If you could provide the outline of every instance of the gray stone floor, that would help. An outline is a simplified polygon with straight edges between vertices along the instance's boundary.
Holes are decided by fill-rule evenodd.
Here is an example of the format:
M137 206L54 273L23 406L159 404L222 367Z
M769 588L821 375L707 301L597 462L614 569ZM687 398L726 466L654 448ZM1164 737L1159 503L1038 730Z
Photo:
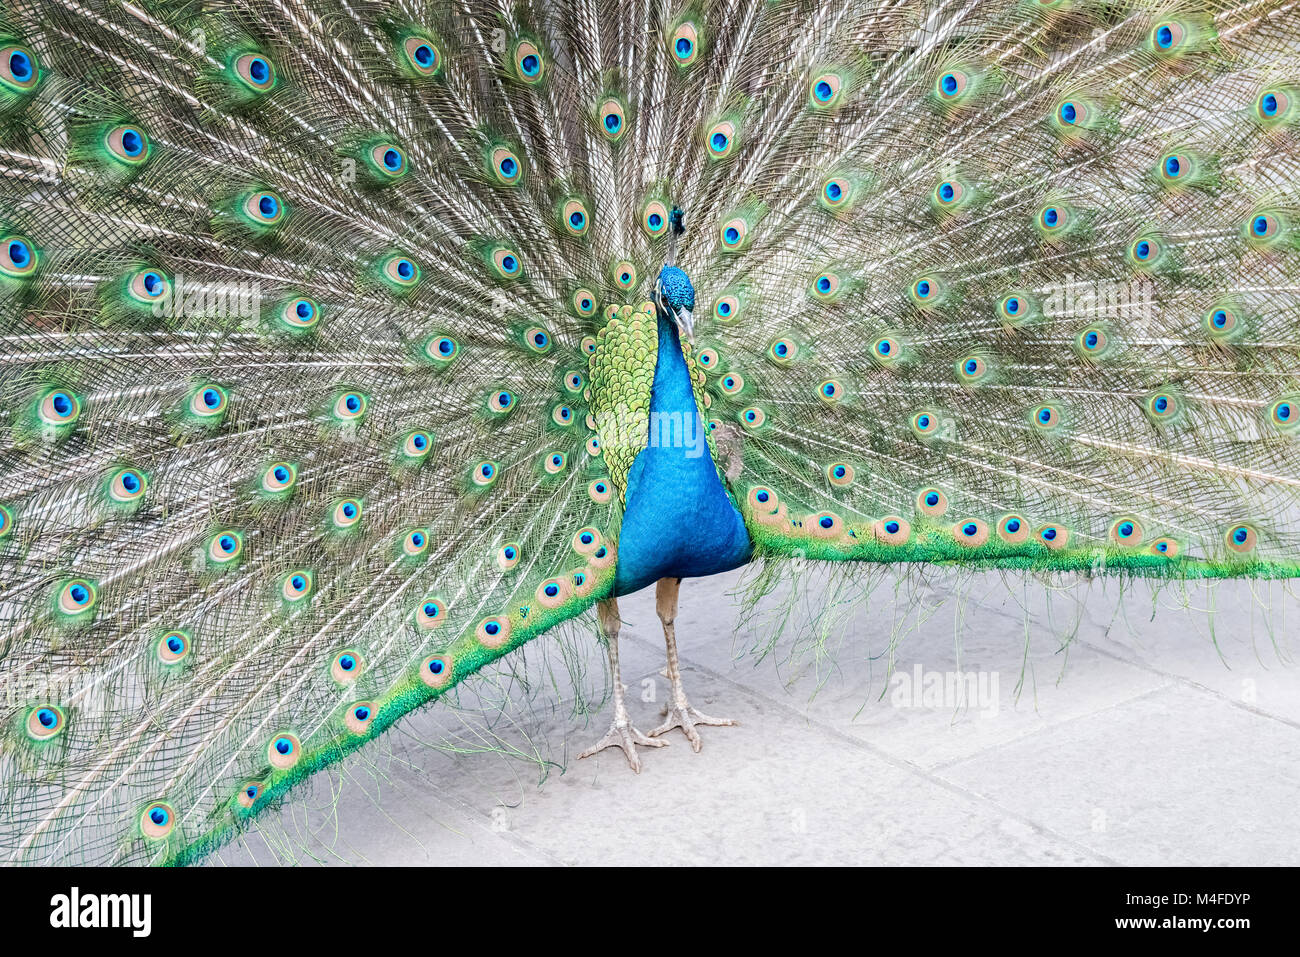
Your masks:
M764 657L753 653L771 627L750 622L734 632L736 573L684 583L677 627L688 691L701 710L738 719L739 728L706 728L700 755L675 731L669 748L643 752L644 772L633 776L616 750L579 762L575 754L606 730L610 707L584 716L573 702L603 694L603 653L594 640L576 640L567 662L560 642L545 637L526 650L528 692L506 669L481 679L455 708L438 705L409 718L339 772L321 775L210 864L865 864L1300 865L1300 668L1294 661L1300 602L1280 584L1227 583L1211 588L1136 589L1120 607L1118 585L1080 585L1052 593L1049 616L1042 587L1029 587L1031 620L999 575L918 584L898 598L889 584L842 607L849 614L821 652L790 637ZM663 647L651 589L623 601L623 665L635 722L645 731L657 724L668 684L661 675ZM796 626L823 594L815 586L794 612ZM914 627L890 645L891 625L898 619Z

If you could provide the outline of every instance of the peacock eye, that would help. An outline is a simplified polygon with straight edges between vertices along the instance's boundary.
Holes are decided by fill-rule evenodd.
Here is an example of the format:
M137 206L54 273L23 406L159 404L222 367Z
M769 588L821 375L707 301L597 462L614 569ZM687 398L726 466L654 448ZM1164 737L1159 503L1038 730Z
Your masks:
M49 425L62 426L68 425L76 421L80 414L81 408L80 403L72 393L61 389L55 389L44 396L39 405L39 412L41 420Z
M136 165L144 162L149 157L150 147L148 138L141 128L131 125L119 125L109 130L104 136L104 145L113 159L125 164Z
M397 146L391 143L381 143L371 147L368 154L372 167L384 177L390 179L396 179L404 176L407 171L407 161L405 153Z
M814 78L810 85L810 102L814 108L827 109L837 104L842 90L843 81L839 75L832 73L827 73Z
M233 64L234 72L243 84L258 94L271 90L275 83L275 71L270 61L264 56L259 53L247 53L236 58Z
M516 44L513 58L518 78L529 84L539 83L545 73L545 62L539 49L531 41L521 40Z
M141 831L146 838L153 840L161 840L166 838L174 828L175 822L175 815L170 806L162 802L155 802L144 809L140 818Z
M36 741L44 741L52 738L63 732L66 726L66 718L64 712L53 704L45 704L32 709L28 714L26 722L26 730L30 738Z
M0 48L0 85L17 93L26 93L35 88L39 79L38 61L33 52L25 46L10 44Z
M272 766L280 770L287 770L295 766L300 758L301 747L298 738L294 734L285 732L272 738L267 748L267 759Z
M13 278L24 278L30 276L35 270L39 260L38 252L27 239L12 234L0 238L0 274Z
M279 224L284 218L286 214L286 207L279 195L270 191L261 191L250 194L244 201L242 208L247 219L258 227L270 227Z
M731 153L736 137L736 126L733 122L725 120L717 123L710 127L706 134L706 142L709 155L715 159L721 159Z
M668 46L674 61L680 67L688 66L694 62L698 54L699 46L699 33L694 23L688 21L678 25L668 39Z
M408 36L403 42L401 49L408 64L418 77L430 77L437 73L441 65L441 57L437 47L430 39L420 35Z
M598 110L598 119L601 131L606 138L612 142L617 142L624 135L626 124L626 110L622 103L616 98L611 97L602 102Z
M242 551L242 537L234 531L224 531L216 534L209 541L207 552L210 560L218 564L229 564L239 557Z
M522 181L522 167L517 154L505 146L498 146L491 151L490 166L491 170L499 183L506 186L516 186Z
M560 216L561 224L568 234L575 236L581 236L585 234L590 223L590 217L585 204L580 199L570 199L564 203Z
M168 666L175 665L184 659L189 653L191 643L188 635L182 631L172 631L165 634L159 641L156 647L157 657L162 664Z

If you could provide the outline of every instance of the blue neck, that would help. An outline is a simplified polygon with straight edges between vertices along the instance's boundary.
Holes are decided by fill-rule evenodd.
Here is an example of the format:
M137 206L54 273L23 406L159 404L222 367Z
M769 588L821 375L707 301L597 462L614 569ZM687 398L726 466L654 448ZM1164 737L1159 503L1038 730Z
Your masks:
M752 549L742 519L723 487L709 452L704 423L699 414L675 324L658 314L658 347L652 392L649 443L636 458L629 473L625 511L619 537L616 594L633 592L663 577L694 577L722 572L746 562Z

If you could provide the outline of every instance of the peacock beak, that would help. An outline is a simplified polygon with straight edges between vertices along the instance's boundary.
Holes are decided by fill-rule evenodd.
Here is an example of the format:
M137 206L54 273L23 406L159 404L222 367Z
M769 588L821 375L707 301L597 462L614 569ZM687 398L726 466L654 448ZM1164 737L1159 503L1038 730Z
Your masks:
M682 308L676 309L676 321L680 334L692 343L694 342L693 331L693 311Z

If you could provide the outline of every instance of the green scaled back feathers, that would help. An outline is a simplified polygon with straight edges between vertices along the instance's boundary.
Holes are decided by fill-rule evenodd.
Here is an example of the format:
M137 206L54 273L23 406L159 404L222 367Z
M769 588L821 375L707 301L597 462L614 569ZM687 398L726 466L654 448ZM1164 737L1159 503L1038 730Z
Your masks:
M350 3L347 15L318 0L78 5L12 0L0 22L0 253L0 683L0 859L14 862L181 863L210 851L297 783L492 661L611 593L627 472L645 441L656 350L653 279L668 255L670 209L687 211L675 259L696 287L695 342L684 345L717 462L760 555L1199 578L1300 576L1300 150L1300 28L1279 3L1063 0L965 4L714 0L640 8L597 0Z

